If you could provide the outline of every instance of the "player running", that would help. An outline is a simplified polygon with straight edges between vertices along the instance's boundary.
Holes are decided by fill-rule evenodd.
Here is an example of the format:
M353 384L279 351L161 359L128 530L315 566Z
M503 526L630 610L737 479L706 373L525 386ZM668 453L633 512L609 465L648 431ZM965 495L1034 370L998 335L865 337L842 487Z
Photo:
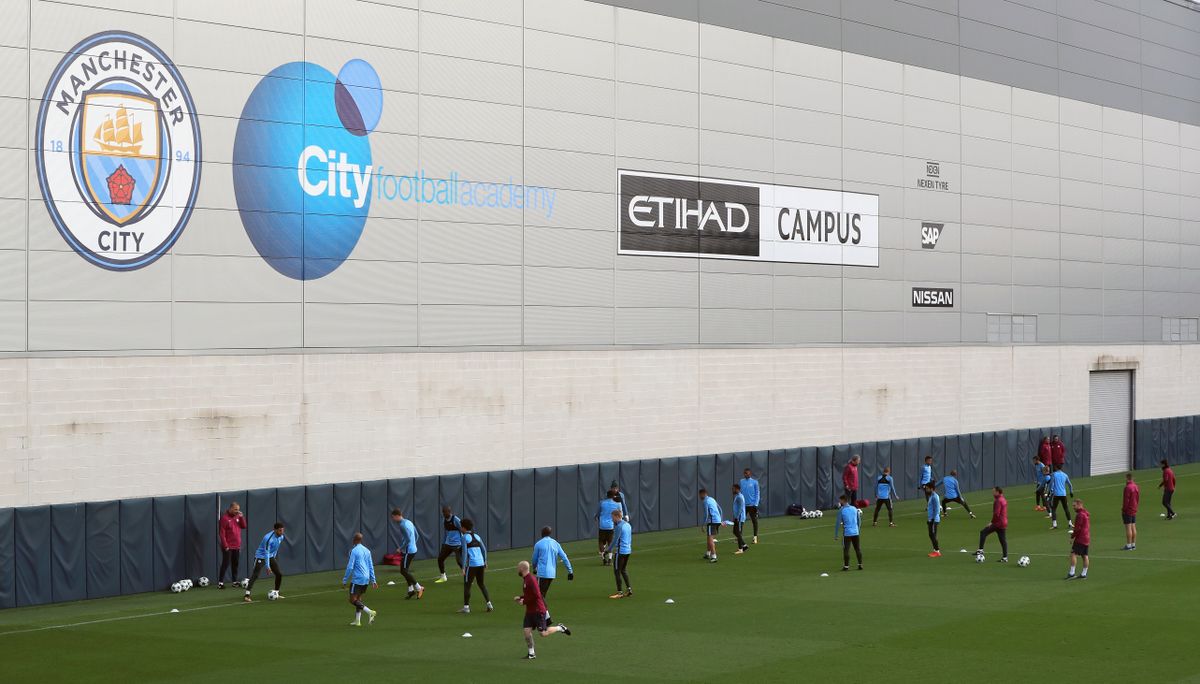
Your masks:
M549 615L544 602L542 593L539 589L539 582L534 580L530 570L530 563L526 561L519 561L517 568L517 573L522 579L522 595L514 597L514 601L525 606L525 615L523 625L524 636L528 651L525 659L531 660L536 658L533 635L535 629L543 638L559 632L568 636L572 633L564 624L560 623L554 626L548 626Z
M1159 486L1163 491L1162 504L1166 510L1166 520L1173 520L1176 516L1171 504L1176 485L1176 477L1167 460L1163 459L1160 463L1162 470L1162 479Z
M610 489L603 500L599 504L598 511L595 517L598 524L598 531L599 553L603 565L608 565L613 557L606 550L612 541L614 528L612 515L612 511L620 511L624 513L622 503L618 500L619 496L614 489Z
M925 483L924 487L927 500L927 525L928 533L933 549L933 551L927 555L932 558L941 556L940 548L938 540L938 526L941 520L941 511L940 498L935 489L935 484L932 480ZM931 457L926 457L928 462Z
M487 552L482 537L475 533L473 521L469 519L461 519L462 544L465 550L462 567L462 571L464 579L464 606L457 612L466 614L470 613L471 582L477 583L485 601L487 612L492 612L494 608L484 581L485 570L487 566L486 556Z
M948 503L955 502L962 506L967 512L972 520L976 518L975 514L970 510L969 506L962 497L960 484L957 478L957 471L952 469L942 483L945 493L945 497L942 503L942 515L948 514Z
M924 458L924 463L920 467L918 488L923 489L925 493L925 497L928 501L933 489L925 485L936 484L933 475L933 457L927 454Z
M448 506L442 506L444 538L437 560L438 564L439 576L434 583L443 583L447 581L447 577L445 569L445 562L452 553L455 557L457 565L463 566L463 555L461 519L452 513L452 509Z
M1126 533L1127 543L1121 550L1135 550L1137 533L1136 526L1136 516L1140 500L1140 491L1138 486L1134 481L1133 473L1129 471L1126 475L1126 484L1123 492L1122 509L1122 518Z
M1089 560L1088 553L1090 542L1090 516L1081 499L1074 499L1074 506L1076 517L1071 534L1072 546L1069 572L1065 579L1069 580L1075 578L1077 557L1082 557L1083 567L1079 579L1086 579L1089 571Z
M406 600L411 599L415 596L418 600L423 597L424 588L411 573L411 565L417 552L419 535L413 522L405 517L399 508L394 508L391 513L392 520L400 526L401 537L398 552L402 554L403 560L399 569L407 584L407 591Z
M732 526L738 549L734 552L736 556L743 554L748 548L744 540L743 531L747 510L745 495L741 492L740 484L736 483L732 485L733 500Z
M842 531L843 551L843 564L842 571L849 571L849 548L853 545L858 563L857 570L863 570L862 555L860 544L859 529L860 518L857 508L849 502L846 493L839 496L839 508L835 528L835 541L838 540L839 527Z
M976 554L982 556L987 537L992 533L996 533L1002 549L1002 556L998 562L1008 563L1008 550L1006 532L1008 523L1007 510L1008 504L1001 487L995 486L993 490L993 510L990 524L981 530L978 548Z
M1052 496L1052 530L1058 528L1058 510L1061 503L1064 516L1069 525L1073 527L1070 517L1067 495L1074 497L1072 484L1069 477L1060 465L1055 465L1050 482L1050 492Z
M885 467L877 482L876 491L876 504L873 522L873 526L877 526L879 514L881 506L886 506L888 513L889 527L895 527L893 516L893 498L899 500L891 473L890 467Z
M357 627L361 626L361 618L364 611L368 617L368 625L373 624L377 615L377 611L372 610L362 602L362 597L366 592L369 586L378 588L371 551L362 544L363 537L362 533L354 533L352 548L349 553L348 563L342 581L342 587L346 586L348 580L352 580L349 592L349 603L355 607L355 619L349 626Z
M279 592L283 577L276 560L281 543L284 541L285 527L282 522L275 522L272 531L267 533L262 539L255 553L255 563L244 594L243 600L246 604L252 602L251 595L253 587L261 572L265 566L268 577L274 574L274 591ZM278 599L286 598L277 594Z
M844 493L851 505L855 506L858 499L859 479L859 469L860 457L854 454L844 468L842 476Z
M743 472L743 478L739 483L742 492L746 499L746 512L752 524L752 530L753 536L752 541L753 545L758 543L758 510L760 503L760 488L759 481L753 477L751 468L745 468Z
M706 534L706 550L703 559L711 563L717 563L717 554L715 550L716 538L722 523L722 512L714 497L709 497L705 488L701 488L698 493L705 507L703 526Z
M542 528L540 540L534 545L532 557L530 563L537 578L538 587L542 598L547 595L552 582L556 577L557 566L560 558L568 572L567 581L573 581L574 575L571 563L563 548L552 536L552 528L548 526Z
M627 567L632 551L632 536L631 525L623 519L623 513L619 510L614 510L611 514L614 524L614 535L608 550L612 556L614 573L617 589L616 594L610 595L610 599L619 599L625 597L631 597L633 594L627 571ZM622 594L622 579L626 588Z

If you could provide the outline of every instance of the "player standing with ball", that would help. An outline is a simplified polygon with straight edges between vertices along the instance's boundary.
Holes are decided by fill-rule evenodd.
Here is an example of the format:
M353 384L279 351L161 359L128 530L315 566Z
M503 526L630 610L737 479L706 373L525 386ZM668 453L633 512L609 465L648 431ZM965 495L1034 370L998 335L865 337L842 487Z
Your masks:
M990 524L981 530L978 548L976 555L981 556L984 550L986 539L991 533L996 533L1002 548L1002 556L998 562L1008 563L1008 548L1006 534L1008 521L1007 514L1007 508L1008 504L1001 487L996 486L992 489L994 498L992 518Z
M255 552L255 563L244 593L243 602L251 603L251 594L254 584L258 578L261 571L265 568L268 576L274 574L274 591L278 600L284 598L279 592L283 577L276 560L281 545L284 539L285 527L282 522L275 522L273 529L264 536Z

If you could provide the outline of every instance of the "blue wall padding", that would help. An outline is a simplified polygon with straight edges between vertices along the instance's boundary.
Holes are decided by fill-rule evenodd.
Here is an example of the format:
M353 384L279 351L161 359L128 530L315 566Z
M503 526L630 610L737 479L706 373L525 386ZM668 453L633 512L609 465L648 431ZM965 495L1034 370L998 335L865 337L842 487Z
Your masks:
M659 502L659 459L649 459L639 463L639 489L636 503L638 507L637 512L639 528L644 531L656 531L660 529Z
M557 482L557 470L554 466L534 469L534 499L533 503L534 515L533 524L523 528L514 527L512 534L514 546L531 546L539 537L539 531L544 526L557 527L557 506L556 502Z
M51 591L51 602L82 600L87 597L86 584L86 507L84 503L55 505L50 507L50 537L51 571L48 578Z
M15 519L14 550L16 605L21 606L45 604L53 600L51 585L51 506L34 506L15 509Z
M555 538L564 543L577 540L583 537L577 524L578 518L576 502L579 485L578 466L574 465L556 467L556 511L555 515L556 523L553 527ZM540 538L540 529L538 534Z
M668 530L680 528L679 515L678 484L679 476L679 458L664 458L659 460L658 497L658 521L660 529ZM595 504L585 507L589 512L590 533L585 538L595 537L596 523L591 521L596 512ZM580 500L580 509L584 510L585 502Z
M533 540L529 532L537 523L537 512L534 505L535 493L535 471L531 469L512 470L511 483L511 518L510 539L513 547L519 547L531 545Z
M599 481L602 491L607 491L612 482L616 481L620 484L619 479L620 475L619 468L619 463L615 461L610 461L598 464L599 470Z
M101 598L120 595L122 590L121 577L121 541L120 532L123 522L120 517L121 507L118 501L88 503L86 509L86 581L88 598ZM215 528L215 518L212 523Z
M465 514L471 518L476 526L476 530L485 540L491 549L492 540L490 526L490 511L488 503L488 480L487 473L472 473L463 476L463 485L464 507Z
M697 457L691 456L677 458L677 470L678 476L676 501L679 527L689 527L698 524L700 517L697 508L696 498L698 471Z
M183 496L171 496L167 497L155 497L153 501L153 581L156 589L165 589L173 583L185 577L184 546L184 537L185 513ZM252 542L248 545L251 556L259 538L251 535Z
M463 476L460 474L439 476L436 479L438 483L438 497L439 507L449 505L460 518L470 518L474 521L473 516L477 512L473 510L468 511L463 498Z
M264 488L247 491L246 502L242 507L247 523L247 529L244 533L244 545L239 569L253 567L253 554L262 538L278 519L277 500L277 488ZM244 574L249 575L248 569Z
M816 447L804 447L797 449L788 449L788 477L792 477L793 468L798 467L800 480L800 497L796 500L790 500L788 504L797 503L806 508L815 509L818 498L817 489L818 456ZM798 452L798 461L793 458L793 452Z
M833 462L835 447L831 446L817 447L816 496L816 501L819 508L824 509L832 509L835 500L833 496L834 486Z
M361 511L362 489L361 483L343 483L333 485L333 500L332 523L333 528L332 551L332 564L334 568L343 567L348 558L354 534L361 531ZM363 544L369 549L369 545Z
M308 572L328 570L334 568L333 553L333 538L334 534L333 515L333 505L334 497L332 485L309 485L305 492L305 522L306 526L305 563Z
M153 574L153 500L148 498L121 500L119 515L120 519L119 542L120 568L120 594L130 594L155 590Z
M389 516L387 520L387 540L388 554L399 548L400 542L399 526L390 520L390 511L394 508L399 508L406 517L416 526L419 539L417 556L422 557L426 555L423 551L426 537L437 538L438 530L431 528L423 527L413 504L413 478L397 478L387 480L387 502L386 507L389 512Z
M639 513L640 475L640 462L636 461L619 463L619 473L618 477L622 498L627 507L631 517L637 520L637 531L650 531L645 525L645 521L640 519Z
M734 478L736 453L722 453L715 456L715 474L714 481L708 484L709 492L715 496L723 510L729 507L731 496L731 485L741 477Z
M412 513L411 517L421 534L420 555L424 557L437 557L444 536L441 509L443 504L439 499L439 482L435 475L412 478ZM461 516L461 510L454 509L454 514Z
M371 551L375 562L379 562L383 556L396 550L397 544L388 545L388 526L390 522L390 508L387 501L387 480L374 480L361 483L361 499L358 503L361 532L364 536L364 542Z
M696 489L705 488L712 490L716 484L716 455L708 454L697 456L697 464ZM698 523L703 514L703 507L697 504L699 508L697 522Z
M285 525L285 540L281 544L277 559L281 571L286 575L306 572L307 540L306 492L303 486L277 488L276 504L277 520ZM251 521L251 549L255 548L264 535L272 530L273 521Z
M217 498L215 494L200 494L185 496L185 530L184 534L185 564L185 577L195 580L203 576L215 577L217 566Z
M512 488L510 471L496 471L487 474L488 502L489 548L500 550L512 548L511 529L512 511L511 506Z
M769 464L769 451L765 450L750 452L750 465L754 477L759 480L760 490L760 516L768 515L770 488L771 482ZM739 482L742 478L745 465L739 465L734 476Z
M15 607L16 603L15 578L14 539L15 533L15 510L11 508L2 508L0 512L0 609Z

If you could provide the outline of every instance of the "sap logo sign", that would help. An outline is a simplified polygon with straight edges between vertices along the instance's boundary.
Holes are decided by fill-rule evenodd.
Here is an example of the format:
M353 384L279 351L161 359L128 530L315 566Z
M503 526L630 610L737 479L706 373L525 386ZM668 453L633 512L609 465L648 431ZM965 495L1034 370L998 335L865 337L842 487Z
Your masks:
M922 223L921 234L921 247L927 249L934 249L940 237L944 230L944 224L938 223Z
M619 223L620 229L619 248L622 253L647 253L683 255L708 255L759 257L760 187L754 184L712 180L681 176L623 171L619 173Z

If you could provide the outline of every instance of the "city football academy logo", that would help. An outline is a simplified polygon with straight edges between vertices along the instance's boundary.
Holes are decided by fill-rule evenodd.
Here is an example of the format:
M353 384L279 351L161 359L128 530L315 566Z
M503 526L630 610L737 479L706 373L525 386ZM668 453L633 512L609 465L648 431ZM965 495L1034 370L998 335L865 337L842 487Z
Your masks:
M191 96L176 67L156 45L136 34L115 31L96 34L80 42L59 62L48 83L39 110L36 128L36 164L39 186L47 209L60 234L76 252L96 265L113 270L134 270L154 262L173 246L189 220L200 182L201 142L198 122Z

